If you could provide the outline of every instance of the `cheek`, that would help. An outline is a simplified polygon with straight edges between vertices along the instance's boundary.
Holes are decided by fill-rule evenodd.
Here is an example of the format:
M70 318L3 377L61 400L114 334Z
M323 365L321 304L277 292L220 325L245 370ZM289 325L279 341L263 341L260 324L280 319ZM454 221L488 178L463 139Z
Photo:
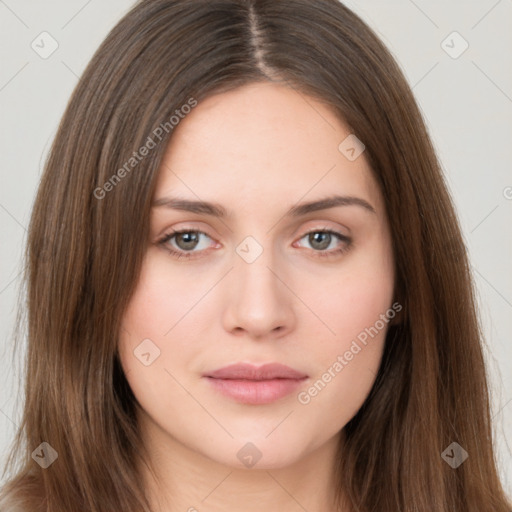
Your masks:
M184 287L177 275L168 276L168 271L159 259L150 256L144 262L138 284L123 315L119 341L119 353L122 366L133 390L139 389L148 397L154 392L157 397L161 391L158 387L158 383L170 379L164 371L176 365L175 358L186 359L186 347L192 345L176 335L190 310L198 299L199 291L194 291L195 287ZM172 350L168 347L172 340Z
M387 311L392 311L389 295L384 293L374 296L366 287L366 293L360 290L357 294L341 295L336 316L331 316L331 327L336 334L327 333L322 336L322 342L312 345L311 360L315 362L315 370L307 388L302 389L297 397L298 401L305 410L311 412L308 416L314 430L324 429L328 426L335 430L343 428L355 415L366 399L375 381L381 362L387 332L391 315L386 315ZM356 306L352 303L356 296L362 303Z
M328 343L330 356L333 350L347 350L353 340L360 335L364 339L364 333L373 328L377 322L378 331L385 331L389 321L382 324L381 320L391 307L394 293L394 274L393 261L388 244L385 237L379 238L366 250L361 250L356 254L350 255L337 271L330 272L328 279L322 279L323 285L321 289L314 283L308 280L305 284L302 292L314 306L318 316L325 320L331 331L325 329L323 339Z
M165 341L172 337L172 332L179 324L188 320L187 316L191 313L209 287L212 276L200 276L190 273L184 277L184 270L175 264L170 264L165 254L156 254L150 251L147 255L143 265L138 285L123 316L123 327L135 337L142 338L153 338Z
M317 361L315 377L299 399L300 403L306 405L310 403L325 411L331 421L349 421L365 400L375 380L380 364L389 323L396 313L392 307L394 289L393 261L386 240L379 240L372 250L363 251L340 267L339 272L332 272L321 290L307 279L301 292L308 302L315 305L314 312L329 328L321 323L315 330L316 338L323 342L311 345L313 359Z
M352 388L352 396L357 399L359 395L363 396L369 390L378 370L390 321L394 315L392 308L393 282L387 279L379 283L372 279L360 278L354 275L340 283L332 283L330 290L330 299L318 303L318 316L324 319L330 329L323 328L322 343L312 347L316 352L316 360L322 363L317 369L319 377L323 375L322 380L326 382L335 382L333 388L344 390L348 387Z

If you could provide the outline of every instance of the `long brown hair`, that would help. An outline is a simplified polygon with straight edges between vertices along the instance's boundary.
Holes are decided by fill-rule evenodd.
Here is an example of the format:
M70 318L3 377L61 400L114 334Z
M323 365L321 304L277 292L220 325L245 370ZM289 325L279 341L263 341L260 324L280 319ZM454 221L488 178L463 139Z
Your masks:
M150 510L135 462L145 457L134 415L134 397L123 374L116 351L121 316L136 285L146 245L151 200L163 155L172 134L171 117L211 95L257 81L281 82L330 106L366 146L365 154L381 189L390 223L397 274L396 293L404 307L402 321L389 329L380 370L372 390L359 412L345 427L346 441L336 466L337 492L343 489L355 511L452 512L507 512L511 509L498 478L493 452L492 429L481 336L467 255L454 209L436 156L413 95L393 57L368 26L337 0L142 0L113 28L90 62L70 100L49 155L33 208L26 253L27 348L24 413L8 462L12 474L4 486L0 505L1 511L44 511L137 512ZM443 460L441 453L455 441L470 455L456 470ZM45 441L59 454L57 460L44 470L31 455ZM148 136L154 144L142 159L140 148L149 145Z

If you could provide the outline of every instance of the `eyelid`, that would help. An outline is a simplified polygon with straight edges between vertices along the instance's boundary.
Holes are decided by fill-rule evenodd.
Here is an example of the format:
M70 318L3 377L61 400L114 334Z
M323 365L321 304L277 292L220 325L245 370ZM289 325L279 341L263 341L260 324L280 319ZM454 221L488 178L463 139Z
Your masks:
M326 230L330 230L335 232L339 232L342 236L350 237L351 231L349 227L339 222L331 221L319 221L314 219L302 222L300 228L296 229L293 236L299 236L301 232L303 236L311 232Z
M165 231L161 236L157 238L156 243L161 244L165 243L171 239L175 236L184 233L196 233L200 235L204 235L214 242L218 245L219 244L214 237L210 236L207 232L200 229L194 228L185 227L181 228L171 228ZM209 249L205 249L201 251L188 251L190 253L198 252L196 253L204 252ZM186 253L187 251L182 251Z
M208 233L211 231L213 231L209 224L204 222L198 221L190 221L194 223L192 225L185 222L181 223L177 223L172 226L169 226L161 230L161 234L156 236L155 235L155 239L159 239L165 236L166 234L178 232L187 231L204 233L211 238L216 238Z

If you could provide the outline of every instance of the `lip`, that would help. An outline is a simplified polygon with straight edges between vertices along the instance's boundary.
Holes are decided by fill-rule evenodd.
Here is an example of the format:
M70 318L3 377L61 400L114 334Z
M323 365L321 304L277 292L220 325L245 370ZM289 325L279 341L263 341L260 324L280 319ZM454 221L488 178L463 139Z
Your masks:
M203 375L216 390L240 403L257 405L272 403L290 394L298 388L309 376L288 366L277 363L271 363L258 366L245 363L238 363L221 368Z
M236 363L205 374L203 376L221 379L253 380L255 381L275 379L304 379L307 375L283 364L275 363L264 364L259 366L247 363Z

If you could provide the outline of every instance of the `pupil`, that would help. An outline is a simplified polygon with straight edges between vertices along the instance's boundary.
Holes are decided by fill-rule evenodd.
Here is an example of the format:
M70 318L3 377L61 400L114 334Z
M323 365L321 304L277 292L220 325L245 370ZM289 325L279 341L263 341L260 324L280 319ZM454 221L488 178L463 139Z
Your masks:
M328 247L330 243L330 237L331 237L330 233L319 232L310 234L310 243L312 244L313 248L317 242L319 242L318 238L320 238L320 246L316 246L317 249L324 249ZM322 243L322 238L324 239Z
M183 249L187 249L194 248L194 244L197 242L198 234L196 233L183 233L178 235L177 241L181 240L182 241L184 245Z

